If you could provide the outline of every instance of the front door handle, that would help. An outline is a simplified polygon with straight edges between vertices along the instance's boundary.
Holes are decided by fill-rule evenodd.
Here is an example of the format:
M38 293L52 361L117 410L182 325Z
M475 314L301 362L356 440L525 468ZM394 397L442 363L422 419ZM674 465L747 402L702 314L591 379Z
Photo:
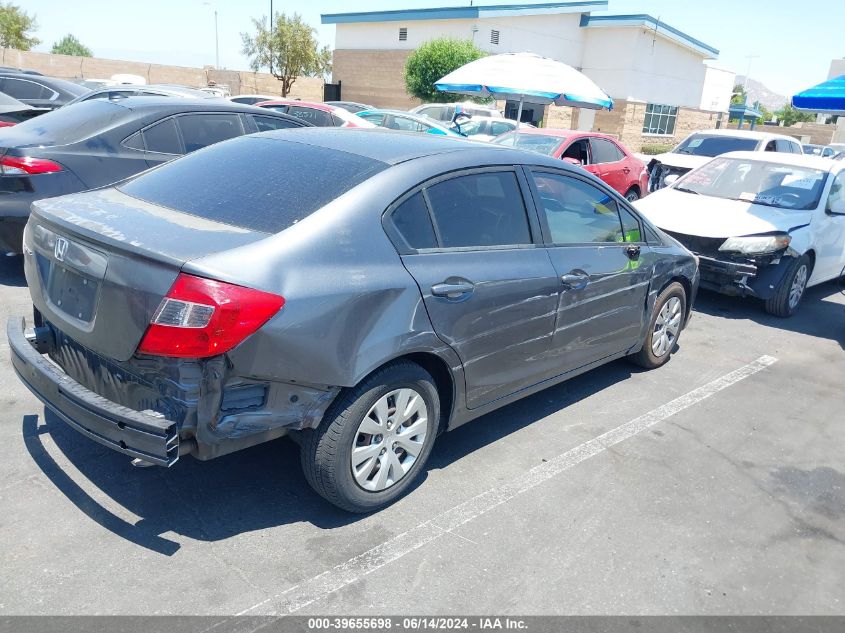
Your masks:
M466 280L447 279L446 281L436 284L431 287L431 292L434 296L452 299L460 298L473 292L474 288L474 284Z
M561 276L561 281L565 289L578 290L585 288L589 282L589 276L584 273L569 273Z
M641 252L640 246L636 245L630 245L625 248L625 253L627 257L631 260L635 261L639 259Z

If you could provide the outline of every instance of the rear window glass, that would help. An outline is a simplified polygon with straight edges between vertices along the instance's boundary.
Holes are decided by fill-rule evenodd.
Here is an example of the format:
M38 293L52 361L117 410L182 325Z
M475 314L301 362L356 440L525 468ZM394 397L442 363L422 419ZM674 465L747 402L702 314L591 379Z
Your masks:
M99 133L131 114L127 109L105 100L95 99L78 103L57 109L15 126L11 131L3 133L7 143L14 142L11 137L25 137L29 139L35 137L47 144L68 144L86 139Z
M119 189L128 195L162 206L207 219L262 232L275 233L284 230L387 167L384 163L356 155L325 148L261 137L241 137L202 150L171 162L120 185Z
M691 136L672 151L676 153L713 157L726 153L734 151L754 151L759 141L757 139L716 135L710 136L699 134Z

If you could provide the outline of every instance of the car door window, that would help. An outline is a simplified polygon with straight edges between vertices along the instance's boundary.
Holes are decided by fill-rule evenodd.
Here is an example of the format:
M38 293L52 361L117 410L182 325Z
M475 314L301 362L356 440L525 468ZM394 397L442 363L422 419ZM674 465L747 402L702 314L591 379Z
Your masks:
M455 177L430 186L426 190L442 248L457 248L525 245L532 243L531 234L521 191L515 173L511 171L477 173Z
M389 126L391 129L416 132L423 132L428 130L432 126L426 126L412 119L394 115L390 117Z
M400 204L392 213L390 217L392 223L403 242L405 247L415 250L437 248L437 242L427 205L422 194L418 192Z
M775 141L776 147L776 151L780 152L789 153L793 153L792 144L788 141L779 139Z
M449 117L447 115L445 106L430 106L432 107L427 107L420 110L419 114L425 115L437 120L448 120Z
M765 151L769 152L773 152L777 151L776 141L773 140L768 142L765 148Z
M334 127L334 122L330 113L325 111L307 107L293 105L288 109L288 114L306 121L316 126L325 127Z
M495 121L490 123L490 134L496 136L506 133L513 130L515 128L515 124L504 122Z
M224 140L243 135L244 131L238 114L230 114L206 113L202 114L191 114L178 117L178 123L184 142L186 154Z
M251 115L253 121L260 132L269 131L280 129L286 129L300 126L287 119L272 117L257 115Z
M170 117L144 130L143 134L146 150L152 152L167 154L180 154L184 153L179 135L174 118Z
M618 162L625 157L618 148L612 142L605 139L594 138L590 140L592 155L592 161L594 164Z
M555 245L594 243L616 243L625 241L625 235L619 215L618 205L611 195L590 184L575 178L559 174L541 172L533 175L540 197L543 213L551 240ZM639 237L639 223L636 223L636 235L632 233L632 237ZM635 218L628 218L629 226L628 230L633 230L631 222Z
M583 165L589 165L591 163L587 139L580 139L572 142L566 149L560 158L571 158L579 161Z
M7 77L3 83L3 92L17 99L40 100L50 99L57 95L56 92L37 83L31 81Z
M122 144L125 147L130 149L141 150L141 151L145 150L144 138L141 132L136 132L136 133L125 139Z
M829 212L833 210L834 203L845 199L845 172L840 172L832 182L831 187L826 206L826 210Z
M378 126L384 126L385 114L381 113L368 113L366 114L358 114L358 116Z

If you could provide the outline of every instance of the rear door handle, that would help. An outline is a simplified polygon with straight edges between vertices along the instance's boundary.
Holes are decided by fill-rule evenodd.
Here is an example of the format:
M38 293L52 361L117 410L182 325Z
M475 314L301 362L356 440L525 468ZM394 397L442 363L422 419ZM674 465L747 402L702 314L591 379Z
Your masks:
M589 276L584 273L569 273L561 276L561 280L562 284L565 289L578 290L585 288L589 282Z
M626 167L625 167L621 170L626 174L630 173L630 168Z
M460 298L473 292L474 288L474 284L466 280L447 279L446 281L436 284L431 287L431 291L432 295L452 299Z

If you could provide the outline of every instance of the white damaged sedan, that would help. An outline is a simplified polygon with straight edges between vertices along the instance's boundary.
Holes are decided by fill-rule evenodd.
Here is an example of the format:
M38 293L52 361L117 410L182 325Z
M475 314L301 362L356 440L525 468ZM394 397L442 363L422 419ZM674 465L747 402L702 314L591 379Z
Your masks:
M651 221L699 257L702 288L733 295L757 297L765 301L766 310L775 316L788 317L797 311L806 288L841 276L845 267L845 162L811 156L778 153L732 152L716 158L685 175L671 185L636 202L635 206Z

